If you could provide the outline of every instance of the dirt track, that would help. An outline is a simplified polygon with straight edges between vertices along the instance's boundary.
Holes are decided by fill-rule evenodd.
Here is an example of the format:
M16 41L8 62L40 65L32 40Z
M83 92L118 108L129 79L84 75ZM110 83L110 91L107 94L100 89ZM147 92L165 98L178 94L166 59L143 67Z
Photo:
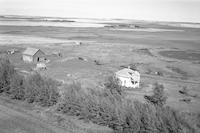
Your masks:
M48 124L41 121L28 115L12 109L3 105L0 104L0 133L68 133L68 131L59 128Z

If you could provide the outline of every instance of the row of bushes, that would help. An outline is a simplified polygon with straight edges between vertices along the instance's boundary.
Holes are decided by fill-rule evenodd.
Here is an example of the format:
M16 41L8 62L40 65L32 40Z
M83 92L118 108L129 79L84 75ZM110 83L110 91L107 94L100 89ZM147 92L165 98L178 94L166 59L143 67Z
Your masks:
M74 84L70 86L65 87L64 97L58 105L58 111L71 115L77 116L82 119L91 121L97 124L107 126L113 129L118 133L192 133L196 130L183 118L181 116L178 112L169 107L164 106L166 98L163 94L163 86L156 84L155 86L155 90L153 95L147 98L148 102L144 103L138 102L139 101L128 100L122 95L125 95L121 92L122 88L118 85L114 79L111 79L105 86L103 90L95 91L90 89L86 93L79 84Z
M51 106L57 103L59 97L58 88L58 84L53 80L49 78L43 77L40 74L36 73L30 75L26 77L23 76L19 74L15 71L14 67L10 62L9 60L4 58L0 58L0 93L8 96L13 99L21 100L25 100L30 103L36 103L42 106Z
M163 94L164 87L157 84L155 88L154 95L150 96L145 96L148 102L143 103L136 101L126 99L124 95L123 88L118 85L117 81L113 78L109 78L107 83L105 83L103 89L90 89L86 90L81 88L81 85L76 83L69 85L65 85L63 88L63 94L61 97L58 92L58 87L57 83L53 80L48 78L43 77L37 73L26 77L19 75L14 69L14 68L7 59L0 59L0 93L8 96L14 99L25 100L31 103L37 103L43 106L48 106L57 105L57 111L67 114L77 116L81 119L87 120L97 124L107 126L111 128L116 132L121 133L191 133L196 132L185 119L176 111L168 107L164 106L166 98Z

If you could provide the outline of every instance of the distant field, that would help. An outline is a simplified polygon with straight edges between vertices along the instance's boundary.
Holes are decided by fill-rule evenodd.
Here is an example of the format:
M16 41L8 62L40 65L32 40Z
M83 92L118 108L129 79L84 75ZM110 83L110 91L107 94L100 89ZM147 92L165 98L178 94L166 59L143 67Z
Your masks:
M193 52L181 51L160 51L159 54L161 54L163 56L171 58L180 59L192 61L200 61L200 51L197 53Z
M147 45L159 47L175 47L184 49L185 48L196 49L200 49L199 42L200 31L196 29L184 28L180 28L175 30L183 30L182 32L176 31L151 32L139 31L128 31L114 30L107 28L86 28L68 27L62 28L64 27L55 27L37 26L31 27L33 26L0 26L0 34L18 35L22 35L40 37L53 38L57 39L72 40L78 40L95 41L109 43L121 43L132 44ZM164 27L165 26L160 27L163 29Z
M12 35L12 33L10 34L0 34L0 45L11 45L16 44L16 45L20 44L21 45L25 44L26 46L26 44L39 45L48 46L54 44L66 44L66 45L71 43L72 46L72 41L63 40L50 38L41 37L27 36L26 35L22 36L16 35Z

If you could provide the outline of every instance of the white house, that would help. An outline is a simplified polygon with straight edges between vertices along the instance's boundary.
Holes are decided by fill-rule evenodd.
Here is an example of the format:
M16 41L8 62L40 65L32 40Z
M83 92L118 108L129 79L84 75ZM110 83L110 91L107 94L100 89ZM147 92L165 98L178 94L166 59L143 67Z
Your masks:
M40 50L41 49L32 48L28 48L22 53L22 57L23 61L28 62L39 62L45 60L45 53Z
M117 79L119 79L120 85L123 86L127 87L136 88L138 87L139 89L140 79L140 73L138 71L134 71L134 70L127 68L125 68L115 73Z

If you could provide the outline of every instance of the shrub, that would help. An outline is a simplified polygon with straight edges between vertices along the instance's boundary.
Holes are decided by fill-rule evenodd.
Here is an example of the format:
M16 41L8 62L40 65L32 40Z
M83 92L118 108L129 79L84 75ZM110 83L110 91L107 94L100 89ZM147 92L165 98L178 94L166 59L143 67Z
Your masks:
M167 97L165 95L164 90L164 86L160 84L156 83L154 85L153 95L151 96L149 96L145 95L144 98L149 102L157 106L162 106L166 103Z
M137 69L137 65L135 64L130 64L129 68L130 66L130 70L131 69L135 71L139 70Z
M25 100L25 94L24 81L24 77L16 73L13 75L12 75L10 83L10 88L8 92L10 98L11 97L13 99L21 100Z
M94 60L95 64L98 65L102 65L99 60Z
M110 78L109 76L107 80L105 84L104 82L104 85L105 89L110 91L111 93L112 94L116 96L121 95L123 95L123 90L122 86L119 85L119 82L117 78L111 76Z
M84 94L86 94L82 91L81 93L81 88L80 84L76 84L74 83L68 86L65 86L64 89L65 89L63 93L63 97L61 101L58 106L58 110L64 113L66 113L78 116L80 115L80 110L84 100Z
M82 89L80 84L75 83L71 85L65 87L65 91L63 97L58 104L57 110L71 115L79 116L79 118L92 121L94 123L101 125L107 126L111 128L118 133L192 133L196 130L176 111L168 107L163 106L166 101L166 97L164 95L164 86L155 83L154 95L147 97L148 103L143 103L136 101L128 100L123 97L123 91L115 78L111 77L105 84L104 89L95 91L91 89L85 90ZM4 92L12 98L22 100L26 99L30 103L34 102L39 104L43 106L51 106L56 104L60 96L58 92L58 86L57 82L51 79L44 77L37 73L33 74L29 76L24 79L23 76L18 75L14 70L14 68L7 59L0 59L0 93ZM155 105L149 104L151 103Z
M10 97L14 99L22 100L26 100L31 103L34 102L38 103L43 106L51 106L57 103L58 97L59 99L58 87L58 83L55 81L49 78L42 77L40 74L36 73L25 78L17 73L14 69L14 66L11 64L9 60L4 58L0 58L0 93L3 93Z
M0 58L0 93L7 93L9 91L10 87L10 81L13 75L16 73L14 69L14 68L13 64L12 66L9 60L5 58Z
M65 88L64 97L62 101L60 103L58 107L58 110L64 113L66 113L72 115L78 116L83 119L88 120L90 120L95 123L102 125L108 125L116 118L117 118L114 110L117 102L118 101L115 97L111 97L112 94L108 91L107 90L103 91L97 91L87 90L87 92L84 91L79 84L73 84L69 86L66 86Z
M25 97L28 102L31 103L35 102L40 104L42 106L51 106L57 103L58 97L59 99L58 87L55 81L51 79L44 77L37 73L36 73L27 77L27 80L26 78L24 86L25 88Z
M185 95L189 95L188 92L189 91L185 85L182 89L183 90L179 90L179 93Z
M23 77L17 73L14 69L14 67L7 58L0 58L0 92L3 93L12 98L15 99L23 100L24 98L24 92L23 81Z
M149 103L143 103L136 101L128 100L123 97L116 97L112 92L105 88L102 90L95 91L93 90L87 90L87 94L81 87L80 84L74 84L65 87L66 91L64 93L64 97L59 104L57 110L67 114L79 116L79 118L91 121L97 124L107 126L111 128L118 133L175 133L194 132L194 129L189 125L185 119L181 118L180 114L176 111L168 107L160 106L155 106Z

